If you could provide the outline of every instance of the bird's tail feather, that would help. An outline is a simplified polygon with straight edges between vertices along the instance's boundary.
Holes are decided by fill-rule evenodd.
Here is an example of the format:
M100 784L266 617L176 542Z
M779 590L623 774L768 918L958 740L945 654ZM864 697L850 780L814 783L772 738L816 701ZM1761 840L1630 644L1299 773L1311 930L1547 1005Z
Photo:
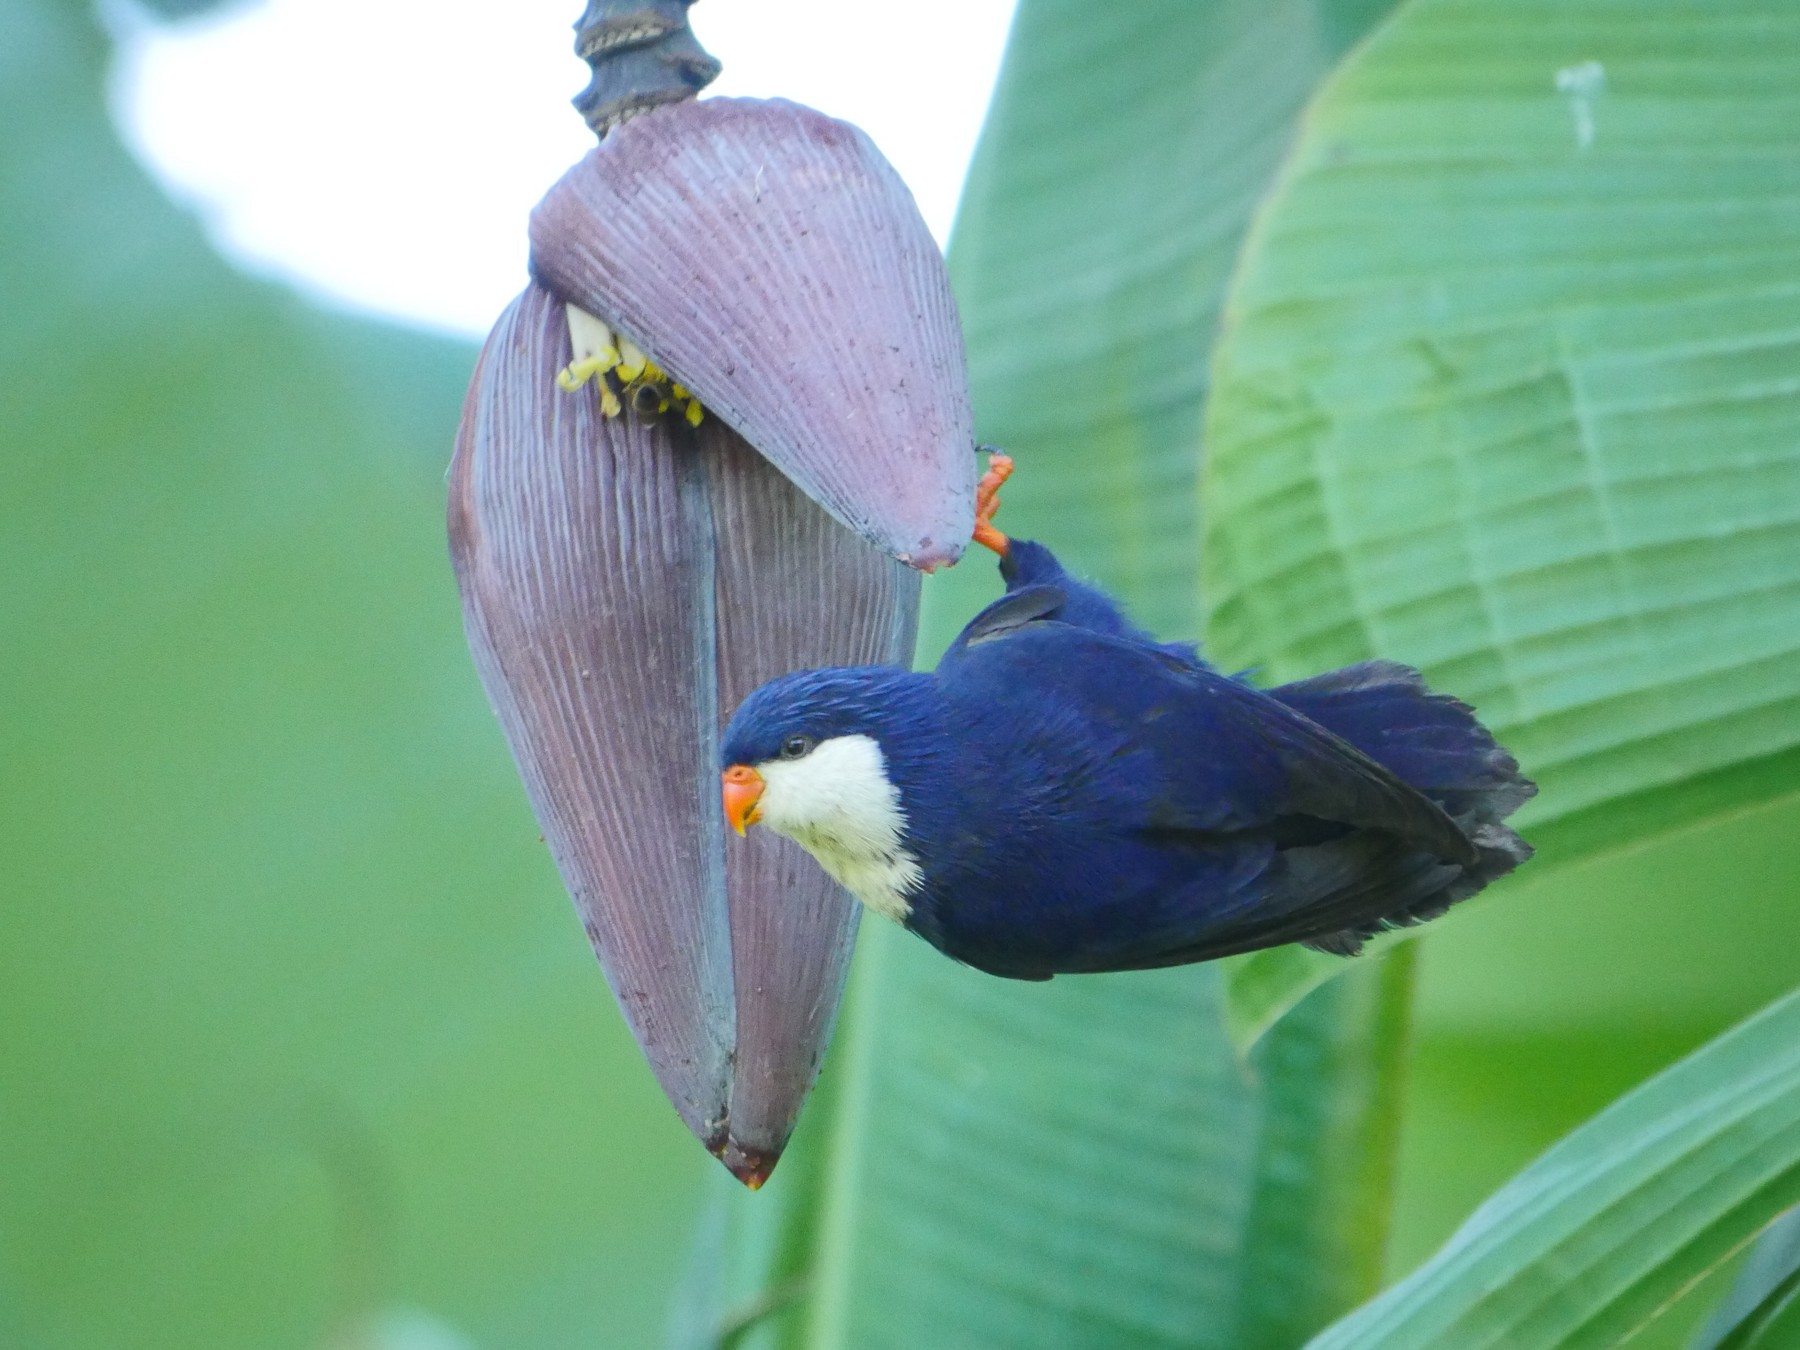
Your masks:
M1419 671L1390 661L1368 661L1268 691L1272 696L1356 747L1442 807L1477 847L1479 859L1424 895L1401 893L1396 905L1363 922L1309 939L1309 944L1330 951L1353 953L1367 937L1386 928L1417 923L1433 918L1530 858L1533 849L1504 821L1536 792L1536 786L1520 772L1516 759L1497 743L1466 703L1429 691Z

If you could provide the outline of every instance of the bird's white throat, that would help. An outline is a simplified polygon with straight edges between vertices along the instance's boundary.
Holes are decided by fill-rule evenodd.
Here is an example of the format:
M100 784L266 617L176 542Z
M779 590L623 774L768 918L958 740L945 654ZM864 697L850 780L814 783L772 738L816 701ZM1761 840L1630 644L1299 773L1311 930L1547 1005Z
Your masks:
M759 822L803 846L832 877L870 908L900 923L911 911L910 897L923 881L920 865L902 844L905 821L898 789L888 778L881 749L873 738L859 734L824 739L801 759L769 761L755 766L766 784L758 802Z

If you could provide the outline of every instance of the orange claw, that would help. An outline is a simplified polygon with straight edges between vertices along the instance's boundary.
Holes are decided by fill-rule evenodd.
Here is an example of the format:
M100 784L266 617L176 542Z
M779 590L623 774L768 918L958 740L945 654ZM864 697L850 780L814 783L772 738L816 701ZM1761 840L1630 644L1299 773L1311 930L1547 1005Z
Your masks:
M998 491L1011 475L1014 465L1012 457L1000 452L990 452L987 471L977 485L975 501L976 507L976 523L972 534L973 541L1004 557L1009 549L1009 538L992 525L992 518L999 510Z

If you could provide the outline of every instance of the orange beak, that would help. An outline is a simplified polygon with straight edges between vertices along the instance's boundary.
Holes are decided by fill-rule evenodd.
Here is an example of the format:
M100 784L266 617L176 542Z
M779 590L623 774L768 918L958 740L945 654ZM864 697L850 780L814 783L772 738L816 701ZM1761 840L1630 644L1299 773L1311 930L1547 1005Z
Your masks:
M761 815L757 805L765 787L765 781L755 769L747 765L737 764L726 769L722 776L722 792L725 815L736 832L743 837L748 826L757 822Z

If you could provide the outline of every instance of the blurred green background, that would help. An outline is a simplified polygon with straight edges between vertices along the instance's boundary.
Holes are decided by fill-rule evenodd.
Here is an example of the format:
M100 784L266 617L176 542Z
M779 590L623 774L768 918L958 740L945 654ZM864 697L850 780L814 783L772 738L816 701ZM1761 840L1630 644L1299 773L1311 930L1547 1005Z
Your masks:
M480 1347L655 1343L707 1159L668 1109L619 1018L543 847L467 657L443 535L444 472L474 348L322 311L227 267L122 151L102 107L107 46L86 5L17 0L0 8L0 194L0 484L0 709L0 1027L0 1343L9 1347L321 1346L384 1309L419 1309Z
M442 532L443 475L473 348L322 310L229 268L123 152L103 109L107 41L83 4L8 0L0 25L0 670L0 1346L60 1350L140 1346L635 1346L657 1344L692 1241L707 1160L665 1105L616 1013L534 826L466 656ZM1520 877L1441 922L1424 938L1391 1274L1426 1257L1477 1201L1563 1131L1660 1067L1800 981L1800 799L1790 796L1614 856Z

